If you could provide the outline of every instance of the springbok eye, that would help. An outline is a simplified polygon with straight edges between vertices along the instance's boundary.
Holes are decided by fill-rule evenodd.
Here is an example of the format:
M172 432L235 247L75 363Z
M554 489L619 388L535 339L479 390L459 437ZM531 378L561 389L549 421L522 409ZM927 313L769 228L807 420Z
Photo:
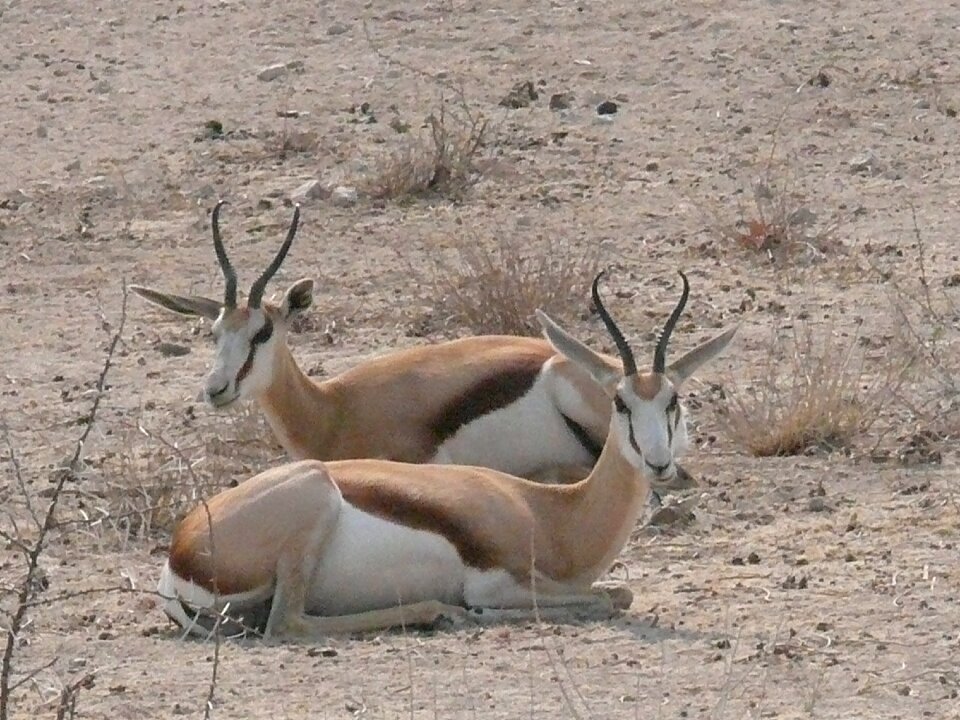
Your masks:
M273 327L272 323L268 321L251 339L251 345L257 345L262 344L268 341L272 335Z
M615 409L619 413L624 413L628 412L628 407L619 395L615 395L614 400Z

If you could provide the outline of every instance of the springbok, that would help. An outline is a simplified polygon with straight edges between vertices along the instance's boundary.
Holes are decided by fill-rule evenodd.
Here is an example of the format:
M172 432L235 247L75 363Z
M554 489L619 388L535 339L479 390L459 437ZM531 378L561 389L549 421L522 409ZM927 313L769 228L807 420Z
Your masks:
M264 289L285 259L297 230L300 212L297 206L287 236L270 265L252 285L245 306L237 303L237 276L221 240L219 221L222 200L212 211L212 232L215 252L225 280L224 302L203 297L175 295L136 285L129 288L152 303L181 314L209 318L217 342L216 357L205 383L205 396L214 407L223 408L242 398L252 398L260 405L274 433L292 459L331 460L373 458L413 463L478 465L537 480L582 479L597 460L610 419L609 401L587 372L561 355L544 339L509 336L480 336L396 351L365 362L331 379L315 383L298 365L285 341L291 318L312 305L313 279L294 281L277 305L263 300ZM618 367L615 359L603 356L611 368Z
M683 273L683 293L658 339L651 372L638 372L632 351L598 295L599 274L591 286L595 304L618 349L623 369L617 368L538 311L538 317L552 346L591 378L614 405L600 459L586 478L568 486L539 484L487 468L450 465L414 465L381 460L299 461L273 468L219 494L189 513L176 527L158 587L166 613L188 632L207 633L217 613L261 627L266 636L307 641L331 634L367 631L405 624L426 624L441 618L495 621L500 613L532 608L592 611L628 606L633 598L627 587L611 593L593 585L623 548L652 488L667 484L676 476L675 458L686 443L686 427L677 389L695 370L722 351L733 335L733 329L693 350L667 367L665 349L690 292Z

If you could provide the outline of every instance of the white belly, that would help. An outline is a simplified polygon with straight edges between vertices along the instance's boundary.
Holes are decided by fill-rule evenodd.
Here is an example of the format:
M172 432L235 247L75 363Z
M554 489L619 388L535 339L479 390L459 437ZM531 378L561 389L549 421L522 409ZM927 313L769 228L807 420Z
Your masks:
M482 466L521 476L549 467L561 465L592 465L595 460L568 428L547 389L545 376L541 374L527 393L517 401L506 407L487 414L462 427L438 448L431 462L439 464L457 464Z
M322 548L322 557L312 581L307 610L310 614L343 615L433 599L450 604L462 604L465 568L453 544L438 534L401 526L362 511L344 501L335 530Z

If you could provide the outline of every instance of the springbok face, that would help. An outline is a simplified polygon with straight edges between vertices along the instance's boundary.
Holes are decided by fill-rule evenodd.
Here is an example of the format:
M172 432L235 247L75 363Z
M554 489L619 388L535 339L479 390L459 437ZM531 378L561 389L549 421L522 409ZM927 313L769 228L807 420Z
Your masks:
M593 280L592 291L594 303L618 349L623 367L622 373L611 369L602 357L563 330L543 312L538 311L538 317L549 341L558 351L585 369L604 389L613 402L614 412L613 423L624 457L650 480L655 489L670 489L677 475L676 461L688 448L686 414L678 395L679 388L697 369L723 351L735 334L737 327L732 328L697 347L667 367L666 350L672 333L688 299L690 285L682 271L683 291L680 299L667 321L656 346L651 371L638 372L633 353L619 328L602 303L597 289L602 272Z
M132 284L130 289L150 302L184 315L205 317L213 322L212 331L216 341L215 359L205 381L205 397L215 407L224 407L243 397L252 397L266 390L273 378L278 349L285 346L285 337L291 318L312 305L313 279L301 279L291 285L278 304L262 301L265 288L284 260L297 231L300 211L297 205L286 239L269 266L252 285L245 305L237 305L237 275L228 258L220 236L219 216L224 200L215 205L212 215L212 228L215 251L225 279L225 293L223 302L199 296L179 296Z

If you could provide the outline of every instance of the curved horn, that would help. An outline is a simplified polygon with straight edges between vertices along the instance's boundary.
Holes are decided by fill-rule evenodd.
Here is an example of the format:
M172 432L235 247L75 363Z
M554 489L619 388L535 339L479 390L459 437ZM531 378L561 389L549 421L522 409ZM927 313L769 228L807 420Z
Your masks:
M678 271L682 279L683 287L681 297L679 301L665 324L656 347L654 356L653 371L656 373L664 373L666 366L666 351L670 338L679 318L685 307L689 293L689 283L687 277L682 271Z
M300 217L300 205L296 204L293 218L284 242L269 266L257 279L251 287L248 300L248 306L254 308L259 307L266 285L282 264L288 252L297 231Z
M237 296L237 275L226 253L221 237L219 226L219 217L222 206L227 203L221 199L215 206L212 212L212 230L215 252L225 280L224 306L228 308L236 308Z
M599 279L604 275L604 271L600 271L592 282L592 298L599 314L618 349L622 361L624 376L636 375L637 369L633 353L621 331L602 303L598 290Z

